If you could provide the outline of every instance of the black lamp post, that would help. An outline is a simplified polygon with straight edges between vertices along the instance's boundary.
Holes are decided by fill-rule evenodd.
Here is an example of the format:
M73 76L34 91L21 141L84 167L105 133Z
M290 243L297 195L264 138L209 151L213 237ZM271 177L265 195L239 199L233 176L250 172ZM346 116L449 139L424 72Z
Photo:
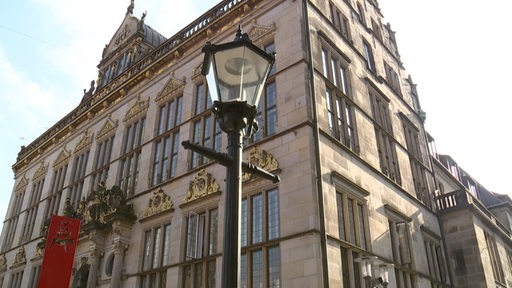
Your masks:
M242 34L239 26L234 42L215 45L208 42L202 50L205 54L202 70L207 79L210 94L213 101L213 109L222 130L227 133L228 142L227 147L227 155L218 153L214 158L227 167L226 178L225 207L225 219L222 267L222 288L238 288L240 247L240 233L241 177L242 169L251 171L277 182L279 178L257 167L252 167L241 160L244 135L249 137L256 126L255 118L258 103L274 60L274 55L269 54L254 45L250 40L247 34ZM182 144L187 148L204 151L188 142ZM208 150L209 155L216 154L216 152Z

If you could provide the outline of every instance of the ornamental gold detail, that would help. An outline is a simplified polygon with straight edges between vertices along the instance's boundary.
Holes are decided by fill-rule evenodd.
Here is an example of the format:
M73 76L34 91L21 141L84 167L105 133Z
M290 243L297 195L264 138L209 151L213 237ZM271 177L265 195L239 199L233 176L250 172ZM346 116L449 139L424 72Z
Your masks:
M171 200L170 196L164 193L164 192L160 186L153 194L148 201L148 202L144 211L144 217L148 217L169 210L173 208L173 203Z
M192 201L206 196L220 191L220 186L216 182L212 175L208 173L202 168L194 179L190 182L188 191L184 199L184 204Z
M248 162L265 170L271 172L279 169L279 164L273 155L265 150L260 150L254 145L249 152L249 157L247 161ZM242 182L250 179L251 175L250 173L242 173Z

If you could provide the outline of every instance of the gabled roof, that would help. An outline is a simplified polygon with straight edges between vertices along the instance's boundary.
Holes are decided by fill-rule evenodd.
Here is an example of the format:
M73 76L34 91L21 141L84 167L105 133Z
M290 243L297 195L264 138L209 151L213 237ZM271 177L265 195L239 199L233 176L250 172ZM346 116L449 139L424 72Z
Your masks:
M115 52L131 44L129 40L138 35L142 40L142 42L154 48L158 46L166 40L166 37L165 37L145 23L146 12L144 12L140 20L133 15L134 1L132 0L130 5L121 24L109 42L104 48L102 58L102 62Z

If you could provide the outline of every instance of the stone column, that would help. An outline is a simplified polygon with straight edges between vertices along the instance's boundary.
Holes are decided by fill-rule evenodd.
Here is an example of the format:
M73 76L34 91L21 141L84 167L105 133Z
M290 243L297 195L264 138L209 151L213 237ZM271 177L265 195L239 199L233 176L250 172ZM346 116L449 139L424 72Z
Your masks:
M90 251L89 256L90 268L87 281L87 288L96 288L97 277L99 268L100 260L103 254L100 250L96 248L92 248Z
M94 229L88 229L89 237L91 241L90 245L89 256L90 269L87 281L87 288L96 288L98 273L100 265L100 260L104 253L104 245L106 236L104 231L102 229L98 229L92 228Z
M123 271L124 256L125 252L128 247L128 244L127 244L122 241L118 240L113 243L114 254L112 274L111 279L111 283L110 287L113 288L120 288L121 286L121 279Z

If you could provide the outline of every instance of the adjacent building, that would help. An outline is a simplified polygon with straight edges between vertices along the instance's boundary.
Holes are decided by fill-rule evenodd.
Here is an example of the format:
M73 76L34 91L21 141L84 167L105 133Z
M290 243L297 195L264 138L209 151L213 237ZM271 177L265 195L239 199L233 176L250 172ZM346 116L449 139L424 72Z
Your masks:
M451 287L462 282L457 271L460 258L457 244L442 244L452 231L447 206L442 206L439 216L436 202L441 204L443 195L463 188L445 172L448 183L435 179L444 166L429 154L427 135L422 124L425 119L413 81L403 68L393 30L384 20L376 0L317 0L289 1L227 0L221 2L174 35L162 35L148 25L150 17L133 15L134 2L129 3L124 19L101 55L98 78L77 102L77 107L30 144L22 148L13 167L15 183L0 242L0 287L35 287L41 267L49 220L53 214L79 218L82 223L70 287L220 287L224 216L225 168L203 156L183 148L180 143L186 140L221 151L226 149L226 138L217 125L205 78L201 75L202 49L206 42L221 43L232 41L239 25L260 48L278 54L258 109L259 131L245 141L244 159L280 176L279 184L244 173L241 212L241 287L364 287L368 272L360 261L372 259L372 278L387 277L379 271L386 263L390 287ZM497 224L490 234L502 259L510 231ZM487 209L500 216L495 219L508 218L510 206L496 205L488 198L492 207ZM505 285L512 276L507 270L494 282ZM483 264L482 275L494 275ZM465 258L467 272L474 263Z
M453 279L454 287L512 287L512 281L512 202L509 196L495 193L489 191L479 183L450 156L437 154L433 148L434 153L432 157L438 185L437 199L444 237L447 247L447 254L452 261L451 272Z

